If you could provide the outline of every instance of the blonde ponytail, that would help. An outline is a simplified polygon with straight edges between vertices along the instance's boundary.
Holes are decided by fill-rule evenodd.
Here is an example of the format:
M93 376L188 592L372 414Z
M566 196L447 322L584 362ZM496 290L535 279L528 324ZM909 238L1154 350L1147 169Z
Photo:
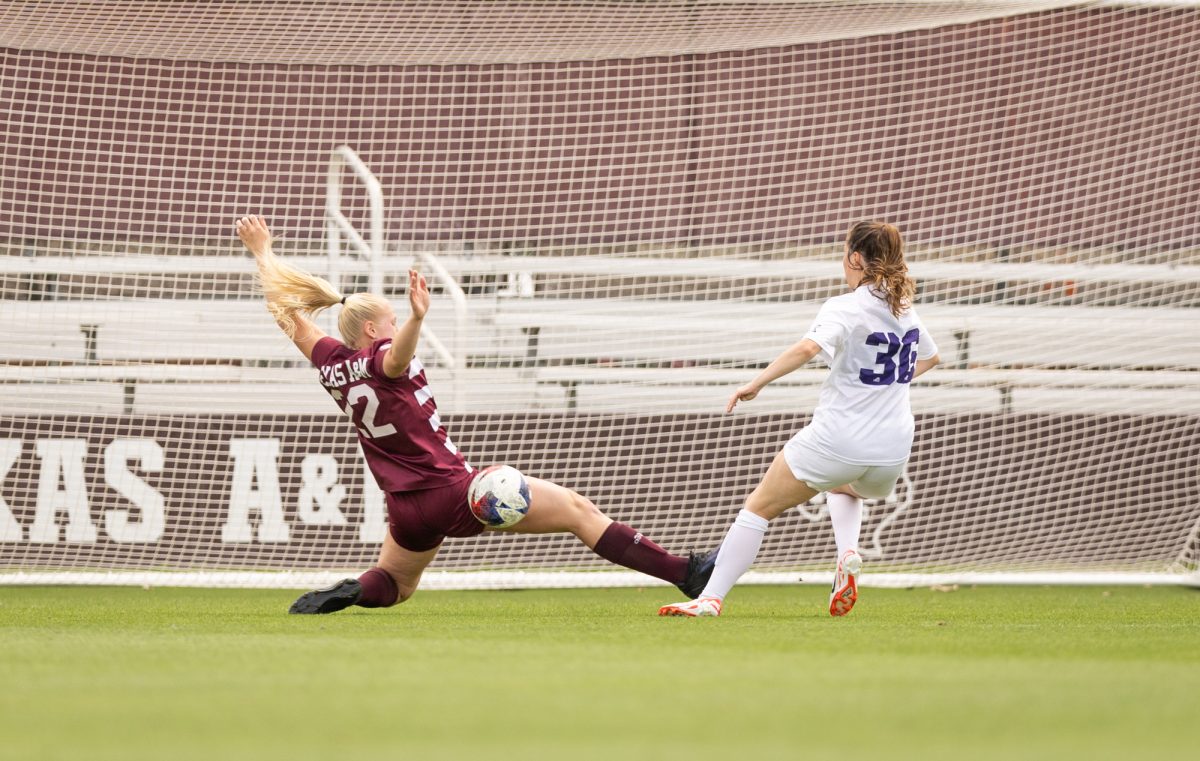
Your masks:
M867 285L886 300L893 315L898 317L911 306L916 290L915 282L910 278L903 254L903 242L899 230L893 225L883 222L859 222L852 227L847 236L847 243L850 252L857 252L863 257L864 271L860 285Z
M342 297L329 282L286 264L270 251L258 258L258 284L267 301L267 307L279 325L289 337L295 337L297 313L309 317L342 301Z
M287 264L269 251L258 259L258 285L266 298L268 309L279 325L289 337L295 337L297 314L311 317L328 308L340 303L344 306L338 317L338 329L346 346L356 347L363 332L364 324L381 318L391 306L386 299L371 293L359 293L343 297L328 281Z

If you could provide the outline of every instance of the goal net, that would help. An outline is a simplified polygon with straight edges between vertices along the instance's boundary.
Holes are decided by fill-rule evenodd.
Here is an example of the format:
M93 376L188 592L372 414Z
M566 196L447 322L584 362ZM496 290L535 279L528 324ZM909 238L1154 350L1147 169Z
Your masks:
M549 0L542 2L42 2L11 0L0 11L0 584L57 582L304 585L369 567L385 533L384 499L363 467L351 427L268 316L231 228L238 215L260 213L271 222L282 258L333 280L343 292L382 291L404 314L404 269L417 261L435 290L421 351L449 435L475 466L503 463L574 489L674 552L714 547L782 444L810 418L825 369L805 367L726 416L727 396L805 332L822 301L842 291L841 242L853 221L884 218L903 229L921 312L945 362L912 386L918 433L908 471L891 497L867 503L862 538L870 578L1179 581L1195 575L1200 554L1200 8L1189 2ZM430 586L645 584L646 578L611 570L573 537L489 535L447 542L426 579ZM749 581L828 581L835 545L820 498L774 521Z

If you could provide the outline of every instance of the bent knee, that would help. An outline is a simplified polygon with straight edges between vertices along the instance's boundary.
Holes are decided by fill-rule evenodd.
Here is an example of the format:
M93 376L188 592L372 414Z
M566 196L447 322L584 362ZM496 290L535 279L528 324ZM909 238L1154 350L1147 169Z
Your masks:
M575 520L584 522L603 516L602 512L592 501L581 495L572 491L568 506L570 512Z
M743 506L745 510L764 518L770 520L777 516L781 511L777 504L778 500L771 499L764 489L760 487L755 489L746 499Z
M796 501L774 497L757 490L746 499L744 506L745 510L769 521L773 520L787 510L807 500L807 499Z
M747 499L743 509L769 521L776 517L781 511L777 510L767 502L763 501L756 501L752 499Z
M589 499L577 493L572 492L572 501L574 508L578 511L588 515L597 514L601 514L600 509Z

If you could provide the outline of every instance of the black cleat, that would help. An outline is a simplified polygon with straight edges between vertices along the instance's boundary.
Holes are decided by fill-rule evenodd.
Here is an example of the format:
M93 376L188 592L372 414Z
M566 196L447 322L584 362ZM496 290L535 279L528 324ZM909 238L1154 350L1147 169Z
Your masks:
M719 548L702 555L689 551L688 569L684 580L676 585L689 599L697 599L703 591L713 573Z
M355 579L347 578L329 587L305 593L294 602L289 609L289 614L324 614L336 612L355 604L360 597L362 592L361 584Z

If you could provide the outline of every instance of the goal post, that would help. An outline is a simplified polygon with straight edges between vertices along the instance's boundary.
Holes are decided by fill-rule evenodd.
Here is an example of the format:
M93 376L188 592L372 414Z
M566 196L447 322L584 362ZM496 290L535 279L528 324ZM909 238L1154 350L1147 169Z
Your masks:
M0 326L0 584L102 583L310 587L372 565L387 526L383 497L365 470L351 429L253 291L253 266L231 232L236 217L258 212L270 221L283 259L333 280L344 293L379 290L404 311L405 270L417 263L434 291L420 353L450 436L475 466L503 463L574 489L674 552L714 548L781 445L810 418L825 369L803 368L727 416L726 398L805 332L821 303L844 289L839 261L846 229L858 219L888 219L903 230L922 317L939 344L944 365L913 383L917 433L912 459L894 494L864 507L865 583L1196 583L1200 560L1200 164L1200 7L1191 2L837 1L274 2L254 9L253 25L226 3L16 2L0 10ZM448 541L422 584L434 588L644 584L647 578L610 568L571 536L502 536ZM835 544L821 498L773 521L748 583L829 583Z

